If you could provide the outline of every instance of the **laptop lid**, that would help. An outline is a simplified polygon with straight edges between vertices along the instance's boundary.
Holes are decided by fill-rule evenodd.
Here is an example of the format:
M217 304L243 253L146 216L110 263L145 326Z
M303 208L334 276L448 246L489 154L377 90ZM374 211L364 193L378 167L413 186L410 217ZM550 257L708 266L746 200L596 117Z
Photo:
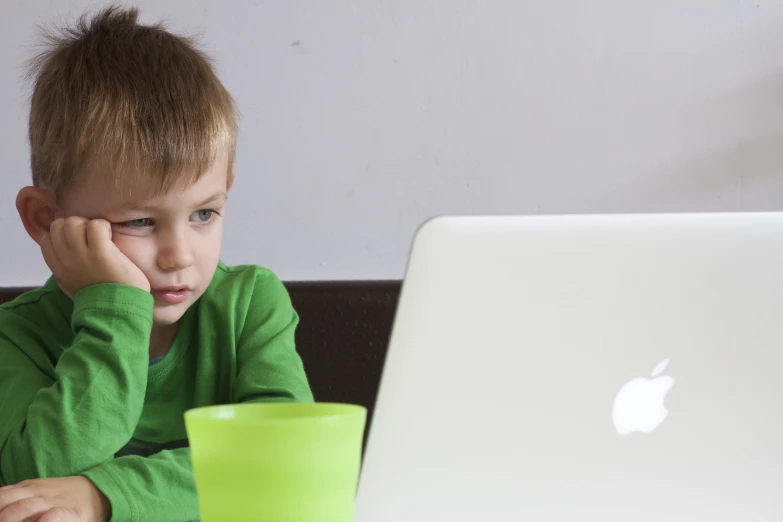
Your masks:
M781 417L783 393L783 214L773 213L645 215L443 217L428 222L419 230L413 245L372 424L357 499L356 522L523 520L562 522L566 520L764 522L783 519L783 421Z

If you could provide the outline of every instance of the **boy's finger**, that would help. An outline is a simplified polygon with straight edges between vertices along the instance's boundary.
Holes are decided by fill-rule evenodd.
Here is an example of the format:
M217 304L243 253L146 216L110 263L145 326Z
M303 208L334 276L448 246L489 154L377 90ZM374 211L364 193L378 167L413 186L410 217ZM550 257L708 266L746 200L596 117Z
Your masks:
M0 512L2 512L5 508L18 501L32 496L32 493L26 491L22 488L10 486L0 488Z
M79 519L70 511L62 508L53 508L45 513L42 517L38 519L38 522L75 522Z
M111 241L112 234L110 223L104 220L92 220L87 223L86 228L87 246L92 249L99 249L108 245Z
M85 250L87 245L86 230L87 221L81 218L71 217L66 220L64 228L64 234L71 250L81 251Z
M65 222L61 218L52 222L49 233L54 250L64 254L70 249L67 239L64 232Z
M30 503L26 501L39 499L33 495L33 493L23 488L13 487L0 488L0 522L17 522L25 520L29 515L21 516L26 513L31 514L35 512L31 511L28 512Z
M48 233L44 233L40 240L40 246L45 262L56 276L59 271L58 269L61 265L61 261L60 261L53 243L52 235Z
M42 515L52 508L51 503L43 498L39 497L30 497L18 501L8 506L0 512L0 522L19 522L38 521Z

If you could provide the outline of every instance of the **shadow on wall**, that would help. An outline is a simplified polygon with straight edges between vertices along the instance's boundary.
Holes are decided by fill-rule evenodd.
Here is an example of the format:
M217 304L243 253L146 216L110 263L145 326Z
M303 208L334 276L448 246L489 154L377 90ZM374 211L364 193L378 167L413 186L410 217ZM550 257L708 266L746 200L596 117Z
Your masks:
M671 172L658 173L650 178L651 185L627 196L623 206L635 209L661 209L665 203L674 211L743 211L783 209L783 103L783 74L730 95L714 97L705 92L704 100L684 115L683 120L697 122L699 128L723 128L728 141L682 165L673 167ZM690 143L699 143L697 138Z
M783 209L783 132L774 135L751 137L725 147L711 154L700 157L670 174L659 177L660 185L653 187L640 196L648 204L636 203L641 207L655 204L660 201L669 201L680 204L683 210L691 206L706 192L712 195L712 200L706 201L701 197L704 208L691 210L743 211Z

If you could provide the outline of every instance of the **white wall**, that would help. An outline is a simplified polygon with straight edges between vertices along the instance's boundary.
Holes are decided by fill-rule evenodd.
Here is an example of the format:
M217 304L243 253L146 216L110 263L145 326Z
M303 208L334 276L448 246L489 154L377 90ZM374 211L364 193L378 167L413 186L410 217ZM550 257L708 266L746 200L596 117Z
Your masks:
M221 76L243 109L236 190L232 194L224 256L228 263L253 262L273 267L284 279L398 278L402 275L411 236L422 219L441 213L522 213L780 209L783 199L783 2L766 0L482 0L222 0L139 0L145 22L168 17L174 29L203 32L204 47L217 58ZM4 115L0 121L0 229L9 252L1 255L0 286L38 284L48 275L33 242L26 237L13 208L14 195L29 177L25 136L26 87L21 80L22 66L35 41L34 23L50 19L66 19L92 4L84 1L18 0L5 8L0 27L0 98Z

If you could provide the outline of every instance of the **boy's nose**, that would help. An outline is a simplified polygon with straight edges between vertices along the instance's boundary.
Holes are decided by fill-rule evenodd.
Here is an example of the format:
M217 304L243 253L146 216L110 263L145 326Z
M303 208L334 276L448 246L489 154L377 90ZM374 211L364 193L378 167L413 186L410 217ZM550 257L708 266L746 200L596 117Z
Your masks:
M163 270L180 270L190 267L193 263L193 257L192 252L188 243L183 237L175 237L169 236L162 244L159 250L158 261L159 268Z

